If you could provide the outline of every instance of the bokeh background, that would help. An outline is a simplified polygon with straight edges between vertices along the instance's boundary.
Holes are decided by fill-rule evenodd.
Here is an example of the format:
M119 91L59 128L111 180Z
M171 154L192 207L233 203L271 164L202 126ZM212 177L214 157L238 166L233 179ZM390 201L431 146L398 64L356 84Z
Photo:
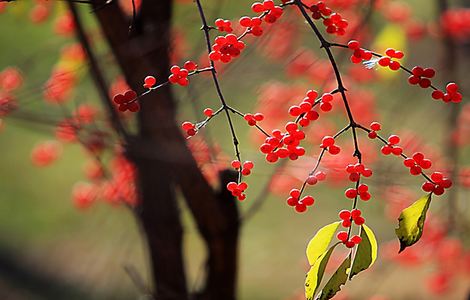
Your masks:
M2 116L0 168L0 299L145 299L132 277L148 283L149 273L145 244L138 225L128 207L99 201L86 209L78 209L71 196L74 185L84 179L84 167L91 157L77 144L64 144L59 159L43 169L32 162L31 151L38 143L54 138L55 128L48 120L60 120L65 110L72 111L78 102L100 105L85 64L75 66L79 80L71 95L73 99L62 105L51 105L43 101L43 88L64 47L74 42L74 35L58 33L59 22L67 7L58 1L51 6L48 16L41 22L35 22L31 12L40 1L17 1L0 5L0 72L10 66L20 69L24 82L15 95L18 111ZM429 91L408 86L405 74L386 74L359 66L357 81L351 80L350 90L357 86L361 92L353 96L354 108L364 120L381 120L385 134L400 133L408 141L405 150L423 149L444 169L450 164L446 155L449 135L457 136L459 176L456 180L457 210L449 211L446 196L435 198L432 204L430 231L440 238L426 238L416 251L407 250L400 259L393 255L399 247L394 232L400 207L419 197L421 181L409 175L399 159L379 155L380 146L364 139L362 143L373 158L372 200L361 204L369 226L375 229L380 247L379 259L374 267L348 284L337 297L343 299L466 299L470 291L470 255L468 251L468 175L465 171L470 162L466 134L470 135L469 106L465 96L458 112L457 126L449 120L451 106L431 99ZM251 214L243 225L240 247L239 299L303 299L303 285L307 264L304 252L307 242L320 227L336 219L338 211L351 205L342 194L348 183L338 178L308 190L316 199L315 205L304 214L296 213L284 203L289 188L298 185L312 166L313 159L306 158L280 169L265 162L258 150L259 135L251 130L242 119L235 123L240 137L243 157L255 161L255 171L248 181L250 185L247 200L240 203L240 209ZM306 74L288 75L285 71L305 49L324 59L318 45L296 14L289 14L282 26L296 30L273 30L274 42L267 35L256 41L250 40L246 53L221 72L222 85L229 102L242 111L279 111L273 118L287 120L287 112L276 108L279 103L297 102L296 91L322 87L321 78L330 71L320 63L314 64ZM454 45L457 67L449 73L445 49L440 31L438 1L415 0L411 1L383 1L373 12L361 34L369 45L378 48L390 45L406 51L405 65L434 66L438 73L437 86L444 86L447 81L458 80L464 92L469 88L468 73L468 16L461 2L451 1L450 6L462 13ZM177 1L175 5L175 60L180 63L190 58L198 61L204 50L198 15L192 1ZM192 78L190 88L175 88L181 120L202 119L202 108L218 106L208 76ZM201 284L204 261L203 245L184 203L180 200L185 230L185 251L188 264L188 286L195 289ZM119 73L101 37L90 8L83 4L81 11L108 79L117 80ZM204 1L209 16L231 19L251 13L249 0ZM210 124L205 133L222 153L218 163L228 163L233 151L224 118L219 118ZM340 106L330 120L315 130L307 150L307 156L316 155L318 136L336 131L345 120ZM353 1L355 8L345 8L346 13L359 20L367 11L367 1ZM445 228L451 213L457 221L451 233ZM344 68L349 69L348 55L336 53L343 56ZM253 211L253 203L262 203L260 210ZM346 146L350 141L346 136L340 142Z

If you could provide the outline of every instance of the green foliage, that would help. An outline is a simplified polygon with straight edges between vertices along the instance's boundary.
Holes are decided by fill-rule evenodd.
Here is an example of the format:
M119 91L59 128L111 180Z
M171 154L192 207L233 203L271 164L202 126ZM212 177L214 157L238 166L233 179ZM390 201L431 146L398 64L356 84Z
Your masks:
M345 284L348 278L349 269L351 264L351 258L349 255L342 263L332 276L328 281L325 286L322 290L320 295L316 298L319 300L325 300L333 298L336 294L338 292L341 290L341 286Z
M432 193L427 195L425 195L415 202L410 206L402 211L399 218L399 223L398 227L395 231L398 238L400 242L400 248L399 253L403 251L405 248L410 246L414 244L420 239L422 235L427 211L429 207L431 201L431 197Z
M309 242L307 246L306 253L308 260L310 265L313 265L318 258L326 251L340 223L339 221L325 226L320 229L316 234Z
M356 253L352 267L349 277L350 279L362 271L367 269L372 266L375 261L377 257L377 252L378 248L376 239L374 234L372 230L365 224L361 226L361 231L360 235L362 239L361 243L358 245Z

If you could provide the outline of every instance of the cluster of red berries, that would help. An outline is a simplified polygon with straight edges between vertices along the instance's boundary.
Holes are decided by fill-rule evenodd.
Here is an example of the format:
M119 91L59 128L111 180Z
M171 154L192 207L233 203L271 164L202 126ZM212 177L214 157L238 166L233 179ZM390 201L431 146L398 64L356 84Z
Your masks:
M137 93L133 90L129 90L122 94L118 94L113 97L113 102L114 102L119 105L118 106L119 111L123 112L128 110L132 112L136 112L139 111L140 107L139 103L136 101L137 97Z
M238 198L238 200L242 201L246 199L246 195L244 192L248 187L247 183L243 182L242 182L238 184L235 182L229 182L227 185L227 190L231 192L233 196Z
M245 47L245 44L241 41L239 41L236 35L232 34L228 34L225 36L219 36L215 38L215 42L212 47L212 51L210 52L209 57L212 61L220 61L224 63L228 63L234 58L239 56L241 52Z
M353 54L350 58L351 62L357 64L362 62L363 61L368 61L372 59L372 52L364 49L360 47L360 43L356 40L352 40L348 42L348 48L352 50L353 50Z
M408 82L412 85L418 85L423 88L427 88L431 86L431 84L432 84L430 79L434 77L435 75L435 70L431 68L424 68L417 66L415 66L412 70L412 75L408 78Z
M330 34L335 34L341 36L345 34L345 28L347 28L348 24L347 20L343 19L341 15L337 13L333 13L331 9L328 7L326 5L323 1L320 1L315 4L310 6L309 8L312 13L312 18L316 20L323 19L323 23L326 27L326 32Z
M368 191L369 189L367 185L365 184L360 184L357 189L353 188L348 188L345 192L345 196L350 199L354 199L358 196L359 196L361 200L367 201L370 200L371 196L369 192Z
M322 171L319 171L312 175L309 175L306 181L306 183L310 185L314 185L318 182L320 181L324 181L326 178L326 173Z
M287 200L287 204L290 206L294 207L297 212L301 213L306 211L308 206L312 206L314 203L314 198L311 196L304 196L304 197L300 199L301 194L299 189L292 189L290 192L290 196Z
M156 78L153 76L147 76L146 78L145 76L143 87L149 89L150 89L155 86L156 82Z
M339 217L342 221L342 226L346 228L352 227L351 226L353 221L356 225L362 226L365 222L365 220L361 215L361 211L358 209L354 209L350 211L346 210L344 210L340 211L339 216Z
M431 192L437 195L442 195L445 191L445 189L449 189L452 185L452 181L448 178L444 176L441 172L435 172L431 174L431 180L434 182L425 182L422 186L423 191L427 192Z
M241 161L235 160L233 160L231 164L232 167L237 170L240 171L243 176L247 176L251 174L251 170L253 169L254 165L255 164L251 161L245 161L242 166Z
M267 23L273 23L277 21L282 15L283 11L282 7L278 6L275 5L274 1L270 0L266 0L262 3L258 2L253 3L252 8L253 12L258 13L262 13L263 15L263 20Z
M261 26L262 22L262 18L258 17L251 18L247 16L246 16L239 18L239 22L242 27L244 27L249 28L249 32L255 36L260 36L263 34L263 30Z
M280 130L276 129L272 131L272 136L266 138L265 142L260 146L260 151L266 155L266 160L272 163L276 162L280 158L285 158L289 157L289 159L294 160L301 156L305 155L305 149L299 146L301 140L305 139L305 133L298 129L298 125L293 122L288 122L285 127L288 133L283 134Z
M372 122L370 125L371 131L369 131L368 136L369 138L374 139L377 137L377 131L380 131L381 129L381 124L377 122Z
M386 56L382 56L378 61L378 64L383 67L388 67L392 70L395 71L400 69L401 65L398 61L393 59L400 59L404 57L404 53L401 51L396 50L392 48L388 48L385 52Z
M337 238L348 248L353 248L354 246L359 244L362 240L361 236L355 235L348 240L348 233L345 231L341 231L337 234Z
M433 99L437 100L441 99L443 101L447 103L449 102L458 103L462 101L462 95L459 91L458 92L459 88L457 84L452 82L452 83L447 84L446 88L446 92L445 92L438 90L433 91L432 96Z
M215 25L220 32L224 32L231 33L233 30L231 22L232 21L221 19L220 18L215 21Z
M372 170L368 168L367 168L361 163L357 163L355 164L348 164L346 167L346 171L349 175L349 180L353 182L355 182L359 181L361 175L367 178L368 177L372 176Z
M186 133L188 137L194 136L196 134L198 129L197 129L196 125L188 121L182 123L182 128Z
M411 158L406 158L404 161L404 165L409 168L410 174L415 175L415 176L421 174L422 170L423 169L427 169L431 168L432 164L431 160L425 158L424 154L420 152L415 152Z
M326 32L330 34L335 34L339 36L341 36L345 34L345 29L346 29L348 25L348 21L342 17L339 13L332 13L329 18L324 18L323 23L326 27Z
M257 122L261 121L264 119L264 115L261 113L256 113L254 114L248 113L244 115L244 118L247 122L249 126L253 126L257 125Z
M382 154L387 155L392 154L398 156L402 155L403 151L403 148L397 145L400 141L400 138L396 135L391 135L388 139L388 144L384 145L381 149Z
M178 84L182 86L186 86L190 83L188 78L189 72L195 71L197 68L197 64L191 61L187 61L186 63L185 61L183 68L178 67L180 66L175 65L170 68L170 72L172 73L169 77L169 82L173 84Z
M341 149L339 146L335 145L335 139L331 136L325 136L324 138L323 136L322 142L320 147L326 149L330 154L335 155L339 154L341 150Z
M306 96L299 105L294 105L289 108L289 114L294 117L299 117L300 115L299 122L299 126L305 127L309 125L311 121L316 121L319 117L319 113L313 109L317 102L318 92L314 90L309 90L306 94ZM320 109L324 104L323 109L328 109L328 104L332 105L326 101L326 104L320 103Z

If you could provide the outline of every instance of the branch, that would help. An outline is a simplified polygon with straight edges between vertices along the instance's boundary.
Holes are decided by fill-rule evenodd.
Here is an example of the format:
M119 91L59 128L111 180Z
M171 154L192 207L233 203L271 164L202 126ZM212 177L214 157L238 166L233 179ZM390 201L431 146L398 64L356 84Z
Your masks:
M85 51L90 64L90 71L99 94L102 103L107 110L108 116L115 131L123 138L127 141L129 136L121 121L119 116L113 105L111 100L108 95L108 88L104 77L101 71L97 60L93 52L90 44L88 40L82 23L78 11L75 6L74 1L68 0L68 6L72 14L76 27L77 37Z

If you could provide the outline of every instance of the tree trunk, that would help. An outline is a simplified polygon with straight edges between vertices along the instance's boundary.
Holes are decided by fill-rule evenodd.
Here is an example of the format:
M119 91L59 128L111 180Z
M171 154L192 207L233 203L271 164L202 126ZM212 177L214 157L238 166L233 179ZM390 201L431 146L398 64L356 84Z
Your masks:
M193 215L199 230L207 245L208 257L205 290L197 292L200 299L236 299L237 250L239 227L238 212L234 198L222 188L221 192L215 192L204 178L185 142L175 118L175 106L170 86L168 85L141 98L141 109L138 115L138 134L128 137L126 148L128 156L137 168L140 203L138 214L147 237L154 279L155 299L188 299L188 292L186 287L184 265L182 254L182 240L183 232L175 196L175 187L180 188ZM111 49L129 85L138 93L142 92L143 77L153 74L160 81L166 80L169 74L169 60L172 0L143 0L131 33L128 32L129 21L115 1L103 7L104 1L95 1L96 15ZM221 176L221 187L233 179L233 172L224 172Z

